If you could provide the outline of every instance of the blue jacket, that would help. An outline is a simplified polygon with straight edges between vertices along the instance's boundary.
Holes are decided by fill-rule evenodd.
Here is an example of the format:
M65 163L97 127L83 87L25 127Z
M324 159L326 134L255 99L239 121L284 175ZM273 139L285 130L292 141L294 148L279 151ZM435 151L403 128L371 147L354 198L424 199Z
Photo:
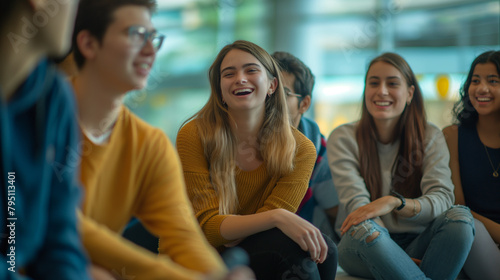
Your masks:
M325 138L321 133L318 126L314 121L302 116L298 128L308 139L312 141L316 148L317 154L317 160L310 180L308 192L304 198L299 209L298 214L305 219L320 227L320 225L314 219L314 208L327 209L336 206L339 204L338 196L334 187L330 170L328 163L326 149L326 142Z
M77 143L78 139L78 128L75 118L75 101L70 87L49 63L44 59L34 70L17 90L8 102L0 98L0 181L1 190L0 199L0 246L1 250L0 261L0 279L89 279L87 272L87 261L77 228L76 212L79 195L76 172L79 162Z

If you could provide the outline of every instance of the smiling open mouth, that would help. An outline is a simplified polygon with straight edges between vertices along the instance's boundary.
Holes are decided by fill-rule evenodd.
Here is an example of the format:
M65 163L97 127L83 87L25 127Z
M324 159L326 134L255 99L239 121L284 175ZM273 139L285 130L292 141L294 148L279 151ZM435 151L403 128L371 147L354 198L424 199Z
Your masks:
M378 101L374 103L377 105L380 106L388 106L392 103L388 101Z
M240 90L236 90L232 93L237 96L242 96L247 95L253 92L253 89L238 89Z

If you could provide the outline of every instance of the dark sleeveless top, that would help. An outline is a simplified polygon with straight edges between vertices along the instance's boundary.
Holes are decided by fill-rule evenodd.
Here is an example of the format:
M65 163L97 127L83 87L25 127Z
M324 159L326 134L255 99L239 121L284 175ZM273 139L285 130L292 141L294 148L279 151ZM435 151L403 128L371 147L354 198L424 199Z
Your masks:
M458 154L459 160L461 181L466 205L472 210L500 224L500 177L493 177L493 170L482 142L481 142L475 125L470 127L463 126L459 126L458 135ZM488 152L495 169L500 165L500 149L487 148Z

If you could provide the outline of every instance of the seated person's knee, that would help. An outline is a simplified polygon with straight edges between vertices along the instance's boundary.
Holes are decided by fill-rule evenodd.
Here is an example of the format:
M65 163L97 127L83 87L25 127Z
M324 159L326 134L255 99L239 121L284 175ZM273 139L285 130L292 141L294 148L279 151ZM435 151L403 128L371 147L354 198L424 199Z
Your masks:
M379 236L380 232L376 231L374 232L370 235L370 236L366 238L366 242L369 243L373 241Z
M460 221L468 223L472 223L473 221L473 217L468 207L459 205L455 205L447 211L446 216L446 218L452 221Z
M380 232L376 230L376 229L372 223L368 221L366 221L354 227L350 234L352 237L361 239L364 238L367 243L373 242L380 234Z

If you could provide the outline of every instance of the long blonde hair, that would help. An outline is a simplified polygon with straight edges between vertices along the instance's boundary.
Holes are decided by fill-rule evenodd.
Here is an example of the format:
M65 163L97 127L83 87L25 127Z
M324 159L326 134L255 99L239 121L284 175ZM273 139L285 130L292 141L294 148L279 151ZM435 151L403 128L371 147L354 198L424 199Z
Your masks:
M269 79L276 78L278 83L276 91L266 98L264 120L257 139L262 158L266 165L268 173L272 176L282 176L291 172L294 167L293 163L296 151L296 145L288 115L281 74L277 65L271 56L263 49L257 45L247 41L239 40L225 46L219 53L209 70L209 78L211 86L211 93L208 101L202 109L189 119L196 119L198 129L204 148L204 153L209 165L211 181L218 195L219 201L219 214L233 214L237 213L239 205L235 178L236 174L236 163L237 141L229 123L232 119L226 105L222 102L220 66L224 58L230 50L237 49L250 53L261 62L265 69Z

